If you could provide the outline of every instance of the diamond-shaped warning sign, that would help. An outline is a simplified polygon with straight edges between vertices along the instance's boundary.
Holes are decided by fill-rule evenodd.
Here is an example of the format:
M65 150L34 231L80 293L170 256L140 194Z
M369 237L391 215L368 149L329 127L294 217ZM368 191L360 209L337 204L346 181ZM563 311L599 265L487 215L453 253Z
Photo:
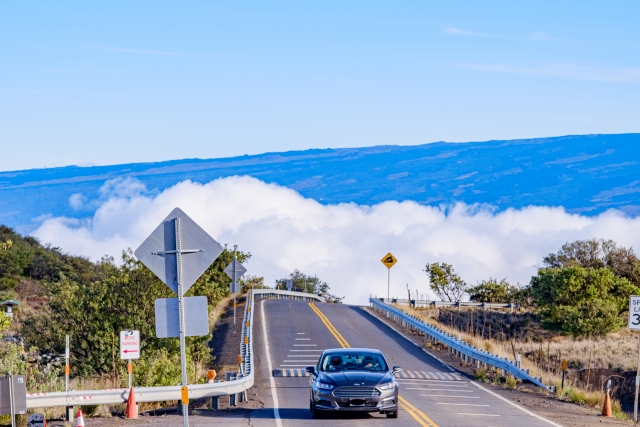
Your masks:
M169 287L177 294L178 290L177 271L177 243L179 238L182 266L182 274L183 292L187 291L218 256L222 253L223 249L221 245L209 235L179 208L175 208L167 217L140 246L135 252L135 256ZM176 227L179 221L179 228Z
M390 253L388 253L381 261L386 267L390 269L397 261L397 259Z

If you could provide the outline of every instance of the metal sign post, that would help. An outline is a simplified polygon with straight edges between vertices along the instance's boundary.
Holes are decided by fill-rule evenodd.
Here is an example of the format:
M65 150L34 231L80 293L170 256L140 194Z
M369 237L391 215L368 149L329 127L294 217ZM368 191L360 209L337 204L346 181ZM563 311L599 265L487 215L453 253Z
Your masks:
M233 305L234 311L234 335L236 332L236 293L239 292L237 280L247 271L243 265L237 261L236 255L234 253L234 258L232 262L223 270L232 280L231 289L229 290L233 293L234 301Z
M14 400L13 383L13 376L7 373L7 375L9 386L10 411L11 423L11 427L15 427L15 404Z
M390 299L390 269L394 266L397 261L397 259L390 253L388 253L381 261L388 269L388 295L387 299Z
M176 208L170 214L152 233L135 252L136 257L177 294L178 316L181 360L182 384L181 403L184 427L188 427L188 391L186 357L186 346L187 326L185 318L185 299L184 294L220 254L223 250L221 245L212 238L180 209ZM166 308L168 304L159 304Z
M640 330L640 296L631 296L630 298L628 320L628 328L632 330ZM638 400L640 384L640 335L638 338L638 360L635 384L634 413L634 423L638 423Z
M65 361L65 391L69 392L70 362L69 364L70 355L70 350L69 335L66 335ZM68 422L73 422L73 407L67 406L65 409L65 417Z
M183 392L182 393L182 406L184 427L188 427L188 398L187 379L186 352L186 339L185 332L186 330L184 312L184 289L182 277L182 246L180 230L180 218L175 218L175 233L176 257L177 273L178 295L179 311L180 333L181 368Z

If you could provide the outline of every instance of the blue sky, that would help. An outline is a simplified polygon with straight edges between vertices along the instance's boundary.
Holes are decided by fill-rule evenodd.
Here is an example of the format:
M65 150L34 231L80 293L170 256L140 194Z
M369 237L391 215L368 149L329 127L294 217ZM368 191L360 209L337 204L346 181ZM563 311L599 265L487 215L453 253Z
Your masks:
M267 2L1 2L0 11L0 171L74 164L88 165L151 161L192 157L205 158L311 148L335 147L522 138L572 134L640 132L640 1L475 2L379 1Z

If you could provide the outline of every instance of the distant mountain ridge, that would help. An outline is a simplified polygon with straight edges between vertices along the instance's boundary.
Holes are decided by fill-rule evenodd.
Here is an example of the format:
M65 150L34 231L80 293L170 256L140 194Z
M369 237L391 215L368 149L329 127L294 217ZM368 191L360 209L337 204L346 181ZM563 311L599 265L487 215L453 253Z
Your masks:
M57 168L0 172L0 222L25 233L37 227L39 217L46 215L76 217L90 217L97 207L100 187L110 179L132 177L144 183L149 190L161 191L186 179L203 183L218 178L236 175L248 175L294 189L303 195L327 204L350 202L369 205L388 200L412 200L422 204L437 205L459 202L492 204L499 209L518 208L531 205L562 206L570 212L593 215L614 207L632 216L640 215L640 134L621 134L617 135L586 135L517 140L458 143L439 142L415 146L381 146L340 149L317 149L215 159L189 159L160 162L88 167L73 166ZM69 203L72 197L85 203Z

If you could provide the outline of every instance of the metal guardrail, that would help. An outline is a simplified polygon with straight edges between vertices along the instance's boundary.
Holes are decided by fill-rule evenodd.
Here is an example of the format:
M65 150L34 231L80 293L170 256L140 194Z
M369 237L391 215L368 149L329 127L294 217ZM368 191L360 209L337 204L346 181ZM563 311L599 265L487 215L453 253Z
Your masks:
M270 297L298 299L313 299L320 302L324 302L325 301L324 297L319 296L315 294L309 293L298 292L282 290L266 289L255 289L253 291L255 295L261 295L264 297Z
M431 306L435 308L442 307L457 307L458 311L462 307L480 307L484 309L509 308L512 312L516 309L520 309L520 304L514 303L494 303L472 302L452 302L442 301L420 300L414 300L394 298L389 299L385 298L379 298L379 300L386 303L401 304L411 304L414 308L418 306Z
M314 294L268 289L255 289L248 293L243 320L241 336L240 354L242 358L242 370L234 380L202 384L195 384L189 385L189 397L194 399L239 394L253 386L254 382L253 345L252 335L254 306L254 296L291 298L300 299L313 299L321 301L325 299ZM126 403L129 395L129 389L116 389L92 390L27 394L27 405L29 409L36 408ZM181 386L165 386L163 387L134 387L136 402L152 402L176 400L181 400Z
M509 373L516 378L529 381L537 386L544 388L548 390L555 391L553 387L549 387L543 384L540 379L529 375L527 371L521 369L515 365L516 361L512 362L476 348L465 343L453 336L436 327L429 325L406 313L398 309L387 304L380 299L370 298L370 303L375 309L383 312L397 321L404 322L406 325L411 326L427 334L431 339L439 341L448 346L451 352L457 356L463 358L466 362L490 365Z

